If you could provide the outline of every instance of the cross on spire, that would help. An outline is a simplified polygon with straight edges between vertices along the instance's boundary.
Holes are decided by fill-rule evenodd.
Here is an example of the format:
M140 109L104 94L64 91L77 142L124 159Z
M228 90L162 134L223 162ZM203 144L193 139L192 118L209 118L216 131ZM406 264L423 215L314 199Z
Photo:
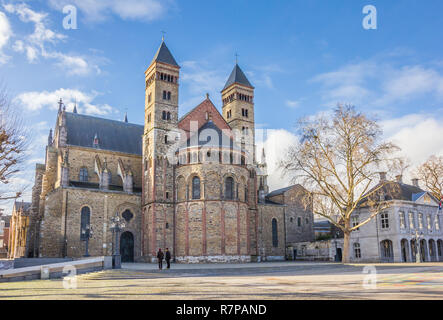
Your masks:
M61 111L63 103L62 99L61 97L58 103L59 105L59 111Z
M238 63L238 59L239 55L236 51L235 55L235 59L237 65Z
M166 32L165 31L161 31L162 35L162 41L166 40L165 39L165 36Z

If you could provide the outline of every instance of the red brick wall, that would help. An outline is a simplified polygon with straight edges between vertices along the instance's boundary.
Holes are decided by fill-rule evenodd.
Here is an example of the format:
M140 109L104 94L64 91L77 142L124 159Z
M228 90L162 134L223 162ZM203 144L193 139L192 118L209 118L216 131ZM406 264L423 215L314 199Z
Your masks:
M191 121L198 121L198 128L202 127L208 120L206 118L206 113L209 113L209 118L213 121L216 126L222 130L224 129L231 130L231 129L219 112L210 100L207 99L194 109L179 122L179 128L187 133L187 138L189 138L190 126Z

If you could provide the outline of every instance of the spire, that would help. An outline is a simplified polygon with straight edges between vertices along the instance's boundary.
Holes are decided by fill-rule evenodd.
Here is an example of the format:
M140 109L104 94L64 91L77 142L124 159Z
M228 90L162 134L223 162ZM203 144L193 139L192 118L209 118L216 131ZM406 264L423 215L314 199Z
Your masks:
M159 62L171 65L176 67L180 67L179 66L166 45L163 38L162 42L151 64L154 62Z
M262 159L261 157L262 164L266 164L266 158L265 149L263 146L262 151Z
M124 122L127 123L128 123L127 111L125 114Z
M51 128L49 133L48 140L48 146L52 146L53 144L53 132Z
M77 108L76 103L74 106L73 113L77 114L78 112L77 113Z
M246 76L237 63L236 64L233 70L230 75L223 89L224 90L226 89L233 84L236 83L240 84L253 88L253 87L249 81Z
M59 112L63 111L62 110L63 102L61 97L58 103L59 105Z

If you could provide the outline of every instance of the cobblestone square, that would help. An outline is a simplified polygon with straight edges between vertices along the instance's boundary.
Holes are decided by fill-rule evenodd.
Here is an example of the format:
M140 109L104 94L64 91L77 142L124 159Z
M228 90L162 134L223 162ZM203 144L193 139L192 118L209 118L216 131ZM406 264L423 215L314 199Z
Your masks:
M0 284L0 299L40 299L47 300L72 299L109 300L113 299L164 300L197 299L195 300L216 299L228 300L233 299L253 300L258 299L270 300L279 299L297 300L328 299L349 300L358 299L443 299L443 263L403 264L382 264L374 265L377 272L377 283L375 288L363 288L364 281L368 274L363 272L365 265L348 265L328 263L307 263L282 262L278 263L214 265L195 265L173 264L171 270L157 270L155 264L124 264L122 270L113 270L77 276L77 289L64 289L63 279L4 283Z

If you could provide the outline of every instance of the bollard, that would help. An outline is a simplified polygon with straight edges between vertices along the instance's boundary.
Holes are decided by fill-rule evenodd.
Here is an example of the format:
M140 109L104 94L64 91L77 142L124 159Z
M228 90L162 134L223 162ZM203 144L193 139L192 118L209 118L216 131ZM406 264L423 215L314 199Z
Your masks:
M41 280L48 280L50 276L50 271L48 267L46 266L41 266Z

